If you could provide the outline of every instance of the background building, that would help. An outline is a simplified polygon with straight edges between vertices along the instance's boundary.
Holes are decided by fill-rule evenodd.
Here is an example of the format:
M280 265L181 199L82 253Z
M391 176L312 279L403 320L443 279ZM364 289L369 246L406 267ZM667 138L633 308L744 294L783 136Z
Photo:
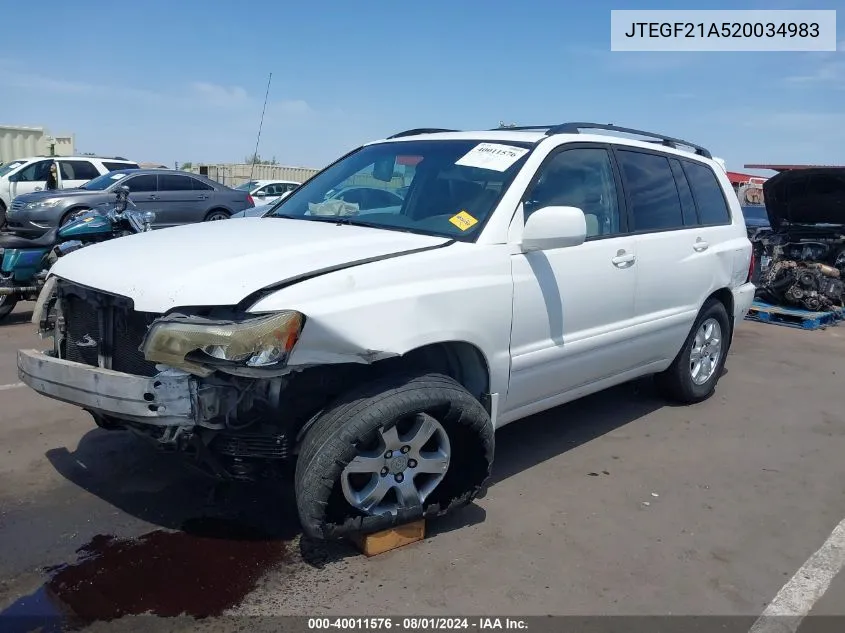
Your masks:
M184 170L200 174L230 187L235 187L251 180L287 180L297 182L303 182L318 172L318 169L267 164L232 163L222 164L199 164L182 165Z
M52 135L45 127L32 127L0 125L0 163L6 162L19 158L43 155L69 156L75 154L75 135L71 134L59 135Z

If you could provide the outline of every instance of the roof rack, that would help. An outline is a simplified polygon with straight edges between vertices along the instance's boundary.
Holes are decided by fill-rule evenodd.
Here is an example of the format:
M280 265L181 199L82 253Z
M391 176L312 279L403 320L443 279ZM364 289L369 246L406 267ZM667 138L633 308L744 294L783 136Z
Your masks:
M546 136L558 134L579 134L581 129L596 129L640 136L649 137L653 139L645 142L657 143L677 150L679 145L688 147L694 150L696 154L708 158L712 158L710 151L703 147L684 140L646 131L616 126L612 124L605 124L586 122L570 122L561 124L520 126L511 124L503 124L488 131L521 131L546 130ZM443 132L457 132L458 130L439 128L417 128L397 133L387 138L391 139L416 135Z
M555 125L535 125L529 126L507 125L501 125L487 131L521 131L542 130L546 130L555 127Z
M687 141L651 132L629 128L620 127L610 124L603 124L584 122L573 122L556 125L548 128L546 135L562 134L566 133L579 134L581 129L597 129L641 136L650 137L658 140L648 141L657 143L677 149L678 144L694 149L696 154L708 158L712 158L710 151L703 147Z
M416 128L396 133L386 138L390 139L425 134L444 132L457 132L458 130L439 128Z

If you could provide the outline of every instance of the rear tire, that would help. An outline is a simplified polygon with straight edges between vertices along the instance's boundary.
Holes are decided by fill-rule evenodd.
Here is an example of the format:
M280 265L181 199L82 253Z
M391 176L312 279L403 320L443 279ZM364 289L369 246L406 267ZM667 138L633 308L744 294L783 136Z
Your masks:
M489 476L493 458L494 433L489 416L479 402L457 382L442 374L412 373L387 376L352 390L325 409L304 437L296 466L295 481L296 503L305 536L319 539L335 539L357 532L370 532L425 517L439 516L470 503L474 499ZM384 507L389 502L394 508L378 514L353 506L349 500L351 476L364 480L356 494L368 498L364 490L389 490L378 494L383 502L370 507ZM435 444L447 447L448 454L433 453L425 434L414 435L413 428L422 428L423 421L428 421ZM419 437L422 444L406 453L399 450L399 444L411 445L415 442L408 437ZM385 437L395 437L398 442L388 459ZM406 493L409 488L423 492L418 496ZM439 468L428 456L439 455ZM443 429L449 439L443 443Z
M729 317L724 304L716 299L710 298L703 306L682 348L668 369L655 376L655 382L662 395L672 401L684 404L691 404L703 401L713 394L724 367L732 335Z
M231 214L225 210L219 209L214 209L208 213L204 220L205 221L214 221L225 220L230 219Z

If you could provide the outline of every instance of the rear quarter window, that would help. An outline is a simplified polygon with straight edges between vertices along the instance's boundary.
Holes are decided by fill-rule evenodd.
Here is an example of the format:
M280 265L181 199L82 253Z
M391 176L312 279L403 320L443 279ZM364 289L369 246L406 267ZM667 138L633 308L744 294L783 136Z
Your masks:
M718 225L731 223L730 214L725 196L716 176L710 167L706 165L689 161L684 161L683 167L697 206L699 218L702 225Z
M114 162L103 161L103 164L108 172L114 171L130 169L139 169L139 165L134 163Z

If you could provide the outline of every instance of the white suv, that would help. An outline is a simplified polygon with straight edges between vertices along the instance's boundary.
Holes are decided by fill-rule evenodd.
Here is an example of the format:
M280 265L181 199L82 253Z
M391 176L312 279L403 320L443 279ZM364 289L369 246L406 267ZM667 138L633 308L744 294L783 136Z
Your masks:
M292 477L305 534L325 538L443 513L472 501L491 472L496 428L619 383L653 373L666 396L689 404L713 394L736 327L751 305L755 287L748 281L753 257L740 208L725 172L705 149L667 136L578 122L549 127L474 131L412 130L358 148L312 177L263 218L185 226L125 237L71 253L56 263L34 313L42 334L55 338L52 351L20 350L19 378L39 393L86 408L103 429L128 428L166 448L182 451L220 478ZM351 183L397 190L409 185L401 204L363 211L356 204L330 198L332 192ZM580 133L594 127L613 134Z
M112 158L85 156L39 156L13 160L0 166L0 228L5 222L6 211L11 207L11 202L16 196L41 190L45 187L51 163L55 161L58 165L58 188L73 188L78 187L90 180L111 171L126 169L138 169L138 163L117 157Z

